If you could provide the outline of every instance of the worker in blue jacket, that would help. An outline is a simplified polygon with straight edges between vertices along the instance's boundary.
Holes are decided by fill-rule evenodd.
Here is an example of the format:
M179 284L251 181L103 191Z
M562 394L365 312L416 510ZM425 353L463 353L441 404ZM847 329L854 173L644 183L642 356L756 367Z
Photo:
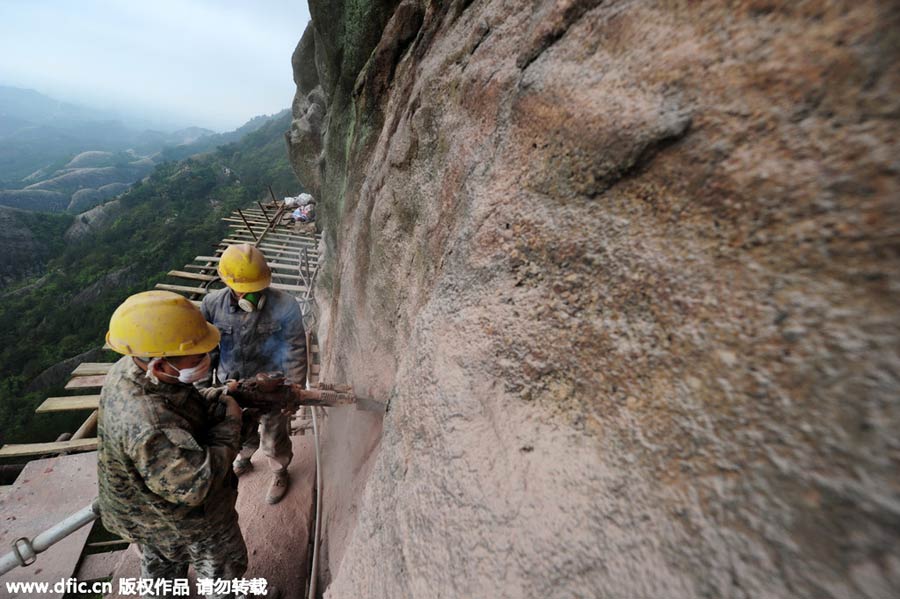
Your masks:
M306 338L299 304L291 295L271 287L272 272L260 250L248 244L230 245L221 256L218 269L219 275L227 287L208 294L202 302L201 310L207 321L215 325L221 333L216 377L220 383L228 379L251 378L260 373L281 371L290 383L306 384L307 356ZM275 504L283 498L289 486L288 466L292 458L292 446L290 436L290 415L279 412L266 413L258 416L245 411L241 450L232 466L238 477L252 469L251 457L261 446L274 475L266 496L267 503Z

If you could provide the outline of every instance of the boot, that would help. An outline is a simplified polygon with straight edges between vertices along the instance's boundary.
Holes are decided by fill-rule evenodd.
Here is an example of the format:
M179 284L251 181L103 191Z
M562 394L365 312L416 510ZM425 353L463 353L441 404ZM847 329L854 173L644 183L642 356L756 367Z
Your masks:
M235 475L239 477L253 469L252 463L250 459L245 459L239 456L233 463L233 468Z
M288 490L290 479L286 468L274 473L274 477L267 494L266 501L269 505L278 503L284 496Z

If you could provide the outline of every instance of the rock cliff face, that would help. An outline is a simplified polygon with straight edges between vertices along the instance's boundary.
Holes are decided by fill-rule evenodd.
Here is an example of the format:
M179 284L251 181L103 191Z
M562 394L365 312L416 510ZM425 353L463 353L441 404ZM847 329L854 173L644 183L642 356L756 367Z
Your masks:
M383 420L352 410L331 413L325 432L326 536L323 576L330 597L887 597L900 586L900 355L900 219L897 141L900 137L900 11L890 1L604 2L600 0L360 3L309 1L313 20L292 61L298 90L289 140L295 172L317 197L328 257L317 291L325 380L345 381L391 404Z
M31 229L37 224L28 212L0 205L0 291L6 293L6 287L15 283L24 277L39 275L44 271L46 262L53 254L51 239L47 238L53 233L42 232L38 229Z
M119 200L113 200L94 207L78 215L65 233L65 239L68 241L75 241L84 237L98 230L110 222L117 216L122 213L122 207Z
M26 392L41 391L58 387L63 387L70 378L72 371L82 363L87 362L103 361L106 356L104 348L96 348L59 362L41 372L30 382L26 388Z
M71 213L78 213L86 211L100 204L106 200L121 194L128 190L131 185L124 183L112 183L98 187L97 189L81 189L72 194L67 210Z

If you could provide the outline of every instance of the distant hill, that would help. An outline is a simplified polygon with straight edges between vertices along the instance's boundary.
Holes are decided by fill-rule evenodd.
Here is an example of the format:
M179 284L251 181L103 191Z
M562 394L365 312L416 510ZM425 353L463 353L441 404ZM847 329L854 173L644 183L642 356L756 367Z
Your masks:
M219 134L200 127L191 127L168 133L157 131L130 129L118 121L100 120L104 115L100 112L56 101L31 90L0 87L0 205L32 210L77 213L88 209L123 192L131 184L147 176L157 164L167 161L178 161L198 153L212 151L218 146L233 142L273 121L283 119L287 110L275 115L254 117L235 131Z
M109 120L109 116L100 111L68 103L62 102L46 96L34 90L0 85L0 122L8 119L40 124L84 122Z
M175 146L166 147L160 153L161 160L179 160L195 154L212 150L219 146L237 141L246 135L259 129L270 122L284 119L286 115L290 115L290 109L285 109L280 112L272 115L262 115L254 117L237 129L227 133L207 135L191 142Z
M138 156L151 156L167 146L189 143L216 132L196 127L192 127L173 132L167 132L137 129L120 122L115 116L96 110L58 101L32 90L0 86L0 188L11 189L24 187L21 181L36 171L67 162L76 155L86 151L121 152L130 150Z
M71 226L74 217L65 215L46 215L0 206L0 272L0 288L25 276L39 276L42 272L42 266L51 256L60 252L64 245L63 233Z

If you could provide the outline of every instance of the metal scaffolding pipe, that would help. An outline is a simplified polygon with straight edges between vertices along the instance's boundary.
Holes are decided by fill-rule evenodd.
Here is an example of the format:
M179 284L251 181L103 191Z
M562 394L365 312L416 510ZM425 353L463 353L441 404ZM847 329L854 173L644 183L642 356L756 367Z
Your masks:
M92 503L48 529L40 533L30 540L26 537L22 537L14 541L12 545L12 551L0 557L0 577L18 566L27 566L35 562L37 555L84 526L99 518L100 514L98 499L94 499Z
M254 239L255 241L254 245L259 244L259 238L250 225L243 213L239 208L237 211L244 223L246 227Z
M310 570L310 575L308 599L315 599L317 590L318 552L321 520L322 478L319 439L319 434L316 415L316 407L311 407L314 436L316 468L316 487L315 518L312 548L312 556Z

